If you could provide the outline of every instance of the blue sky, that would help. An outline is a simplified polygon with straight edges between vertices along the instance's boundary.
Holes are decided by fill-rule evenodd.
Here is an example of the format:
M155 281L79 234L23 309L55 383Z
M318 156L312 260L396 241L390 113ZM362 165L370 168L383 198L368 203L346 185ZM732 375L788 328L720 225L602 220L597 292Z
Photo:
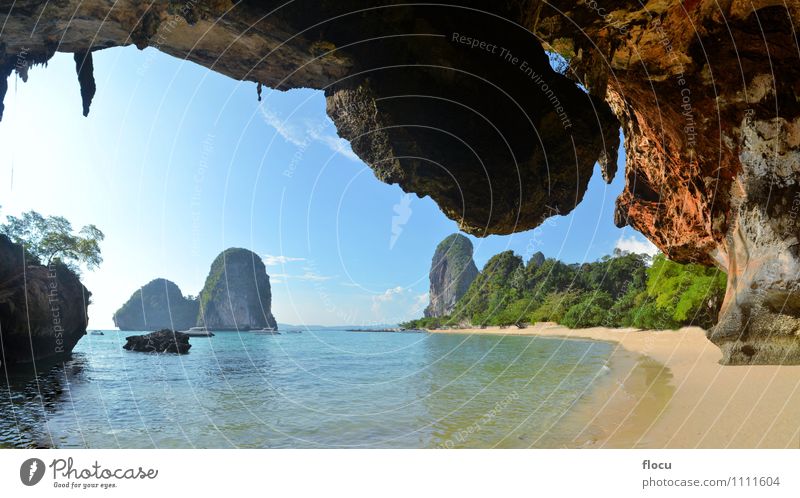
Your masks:
M0 216L30 210L66 216L76 228L92 222L107 234L102 246L104 262L100 269L83 275L85 284L94 294L89 311L91 328L111 328L113 312L139 287L155 277L173 279L185 294L198 294L214 256L227 247L246 247L263 257L272 280L273 312L281 323L334 324L392 323L419 316L427 303L428 271L436 243L458 229L429 198L420 199L375 179L370 169L355 156L325 114L324 95L316 90L265 91L259 104L253 83L242 83L152 50L129 47L94 52L96 92L89 117L82 117L80 95L71 54L57 54L47 66L31 69L27 84L11 75L4 118L0 125ZM639 251L653 248L631 228L620 230L613 226L613 205L623 186L622 168L611 186L603 183L597 168L583 202L570 216L552 218L538 229L513 235L473 239L479 269L493 255L509 248L527 257L535 251L570 262L591 261L619 246Z

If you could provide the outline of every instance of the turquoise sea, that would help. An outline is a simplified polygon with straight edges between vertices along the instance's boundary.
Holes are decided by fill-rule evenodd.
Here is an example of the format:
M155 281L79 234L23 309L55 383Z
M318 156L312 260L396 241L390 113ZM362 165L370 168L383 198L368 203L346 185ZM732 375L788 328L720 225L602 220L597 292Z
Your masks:
M612 345L600 342L531 337L305 330L296 334L262 335L245 332L217 332L213 338L192 337L189 355L161 355L123 351L126 336L138 333L112 331L82 337L70 360L34 375L2 377L0 396L0 447L119 448L308 448L565 447L581 445L573 439L582 427L571 415L584 404L607 372Z

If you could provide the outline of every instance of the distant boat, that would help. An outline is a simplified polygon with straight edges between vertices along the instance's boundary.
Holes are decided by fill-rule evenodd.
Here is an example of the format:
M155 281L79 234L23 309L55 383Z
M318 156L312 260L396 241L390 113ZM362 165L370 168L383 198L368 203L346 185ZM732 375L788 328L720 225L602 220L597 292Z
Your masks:
M192 337L212 337L215 335L205 327L197 326L181 332L186 334Z
M90 335L104 335L104 332L102 331L96 330L92 330L91 332L90 330Z
M264 327L266 328L258 329L253 329L252 332L256 334L275 335L281 335L276 328L272 327Z

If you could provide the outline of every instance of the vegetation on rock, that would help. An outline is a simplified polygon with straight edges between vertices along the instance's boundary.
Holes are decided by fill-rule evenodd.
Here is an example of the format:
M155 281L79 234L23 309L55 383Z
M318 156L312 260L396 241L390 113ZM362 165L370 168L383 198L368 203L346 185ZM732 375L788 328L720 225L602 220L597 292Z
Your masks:
M248 329L268 327L276 328L277 324L271 310L271 288L265 266L260 257L251 251L240 248L229 248L218 255L212 264L204 286L199 295L199 315L196 323L211 329Z
M449 316L413 320L400 325L406 328L426 328L470 326L523 326L533 322L552 321L573 328L582 328L595 326L658 329L674 329L686 325L695 325L705 328L713 326L725 292L726 275L719 270L696 264L681 264L670 261L661 253L651 260L648 256L617 251L595 262L582 264L567 264L551 258L543 260L536 254L527 264L510 250L491 258Z
M80 264L92 270L102 262L99 245L103 238L102 232L91 224L75 234L68 219L56 216L45 217L34 211L30 211L19 217L7 216L7 223L0 225L0 341L2 348L4 366L17 366L35 364L44 360L55 360L69 354L86 331L88 306L91 294L80 281L78 272Z
M197 298L190 296L184 297L179 287L171 281L158 277L134 292L129 299L113 316L114 324L121 330L153 330L168 329L183 330L194 326L197 321L199 307Z

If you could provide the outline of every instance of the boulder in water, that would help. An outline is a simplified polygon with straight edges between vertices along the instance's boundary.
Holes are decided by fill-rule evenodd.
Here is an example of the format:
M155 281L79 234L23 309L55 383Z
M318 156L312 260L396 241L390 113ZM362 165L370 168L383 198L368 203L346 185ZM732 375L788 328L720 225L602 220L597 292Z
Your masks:
M169 329L163 329L158 331L143 335L133 336L126 337L127 343L122 347L126 350L141 352L170 353L183 354L187 354L191 346L189 343L189 335L181 332L173 331Z

